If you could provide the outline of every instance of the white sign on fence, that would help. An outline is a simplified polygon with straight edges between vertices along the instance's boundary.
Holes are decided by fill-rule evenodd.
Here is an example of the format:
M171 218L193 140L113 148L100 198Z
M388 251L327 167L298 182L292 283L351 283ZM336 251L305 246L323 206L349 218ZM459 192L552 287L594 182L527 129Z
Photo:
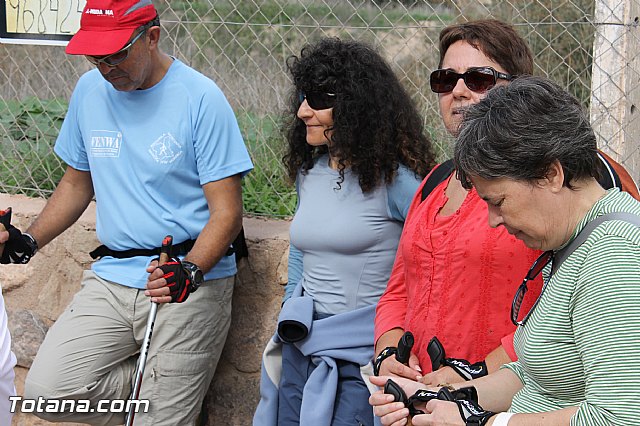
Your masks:
M81 13L87 0L0 0L0 43L27 44L52 45L66 45L75 32L79 29Z

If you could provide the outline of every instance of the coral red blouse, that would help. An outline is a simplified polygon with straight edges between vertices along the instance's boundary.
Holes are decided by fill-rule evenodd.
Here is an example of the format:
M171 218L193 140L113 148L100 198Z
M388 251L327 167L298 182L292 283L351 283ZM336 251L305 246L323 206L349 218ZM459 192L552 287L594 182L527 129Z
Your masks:
M424 181L414 196L403 230L389 283L377 307L375 323L375 338L396 327L413 332L415 340L414 352L419 358L423 374L431 371L431 363L425 348L434 335L443 343L447 357L463 358L473 362L481 360L501 344L501 339L516 330L510 319L510 309L515 292L540 252L529 249L520 241L511 236L502 226L495 229L489 228L487 205L472 188L456 213L449 216L437 215L449 198L444 193L450 178L435 188L425 201L421 203L421 192ZM529 283L529 292L522 309L528 309L539 293L542 281L539 276L533 283Z

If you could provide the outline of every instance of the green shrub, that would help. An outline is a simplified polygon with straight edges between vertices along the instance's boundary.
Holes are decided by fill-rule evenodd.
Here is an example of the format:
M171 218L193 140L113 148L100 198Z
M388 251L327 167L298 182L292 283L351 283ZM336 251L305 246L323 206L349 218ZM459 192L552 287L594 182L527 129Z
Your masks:
M11 193L19 193L29 196L49 196L64 173L62 162L52 153L52 148L67 110L67 103L61 99L43 100L35 98L29 98L22 102L14 101L0 101L0 126L3 134L0 143L3 148L0 152L0 191Z
M53 152L53 147L68 106L66 102L58 99L48 100L30 98L23 101L0 101L0 126L3 136L0 142L0 191L13 194L22 194L35 197L46 197L50 195L63 175L65 166ZM290 216L295 209L295 194L293 188L285 179L281 160L284 145L278 137L276 117L243 113L238 115L239 124L248 149L256 168L243 179L244 208L247 213L271 216Z

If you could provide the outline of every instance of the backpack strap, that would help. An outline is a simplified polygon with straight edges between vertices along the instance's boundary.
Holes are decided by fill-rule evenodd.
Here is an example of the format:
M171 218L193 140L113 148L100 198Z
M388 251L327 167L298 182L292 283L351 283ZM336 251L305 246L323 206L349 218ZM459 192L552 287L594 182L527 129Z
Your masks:
M613 212L601 216L591 221L585 226L571 243L564 248L555 253L552 265L552 274L556 272L567 257L576 249L585 242L593 230L597 228L601 224L607 221L614 220L618 220L625 221L640 227L640 216L632 213L620 212Z
M623 191L622 183L618 174L610 162L598 151L597 154L598 157L601 161L600 174L600 178L597 180L604 189L610 189L616 187Z
M601 151L597 151L599 156L606 160L606 164L601 161L601 173L609 173L609 170L604 170L606 167L614 172L618 178L621 186L621 190L630 194L634 199L640 200L640 194L636 183L633 178L625 168L605 153ZM606 189L608 189L603 182L599 181L599 183Z
M425 200L427 197L433 190L437 186L451 175L454 169L453 159L449 159L436 167L429 176L426 181L422 189L421 196L421 202Z

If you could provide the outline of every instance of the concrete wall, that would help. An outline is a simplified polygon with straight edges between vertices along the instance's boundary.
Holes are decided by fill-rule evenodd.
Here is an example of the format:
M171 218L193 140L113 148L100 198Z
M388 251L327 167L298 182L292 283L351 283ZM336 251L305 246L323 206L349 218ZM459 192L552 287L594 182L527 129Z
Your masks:
M233 312L231 328L212 384L205 400L208 425L249 425L258 400L259 392L260 365L262 349L272 334L280 307L286 276L289 222L245 217L244 225L250 253L250 258L241 260L233 298ZM92 263L88 253L98 245L95 235L95 209L92 204L78 222L41 251L26 265L1 265L0 270L0 282L8 311L14 351L18 359L16 370L16 383L18 394L22 394L24 378L48 328L57 318L79 288L81 273ZM0 194L0 208L13 207L14 213L13 224L24 230L44 206L45 200ZM14 417L13 425L46 425L51 424L28 414L19 414Z

